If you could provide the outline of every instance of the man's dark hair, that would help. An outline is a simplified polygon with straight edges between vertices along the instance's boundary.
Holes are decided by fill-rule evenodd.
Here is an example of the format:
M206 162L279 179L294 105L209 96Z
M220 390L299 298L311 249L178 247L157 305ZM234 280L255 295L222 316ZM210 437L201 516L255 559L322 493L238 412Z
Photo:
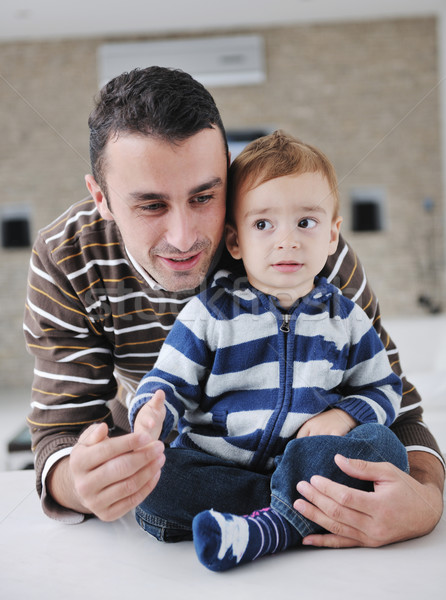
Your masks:
M205 129L215 127L220 129L227 153L228 149L225 131L219 112L211 95L204 86L184 71L152 66L144 69L137 69L121 74L107 83L101 90L94 109L91 113L88 122L90 130L90 157L93 176L104 194L107 194L104 170L104 153L107 142L113 137L123 133L139 133L152 136L174 143L183 141Z

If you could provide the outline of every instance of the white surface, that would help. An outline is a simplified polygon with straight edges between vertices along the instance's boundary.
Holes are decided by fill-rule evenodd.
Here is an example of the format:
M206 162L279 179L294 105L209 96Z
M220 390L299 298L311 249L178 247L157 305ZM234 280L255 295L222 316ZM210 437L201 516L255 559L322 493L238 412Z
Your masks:
M419 539L376 549L361 548L336 550L301 548L272 557L266 557L253 563L222 574L210 572L197 561L192 543L166 544L157 542L139 528L131 514L113 523L105 523L92 519L80 525L71 526L52 521L43 515L34 488L33 473L28 471L0 472L0 597L6 599L82 599L102 598L123 600L127 598L207 599L214 600L309 598L320 598L326 595L330 600L369 599L439 600L445 598L446 582L445 562L446 550L446 521L444 517L432 534Z
M425 422L436 438L442 452L446 457L446 315L442 314L436 316L414 317L410 318L385 320L384 324L388 332L397 345L403 370L409 381L416 386L421 396Z

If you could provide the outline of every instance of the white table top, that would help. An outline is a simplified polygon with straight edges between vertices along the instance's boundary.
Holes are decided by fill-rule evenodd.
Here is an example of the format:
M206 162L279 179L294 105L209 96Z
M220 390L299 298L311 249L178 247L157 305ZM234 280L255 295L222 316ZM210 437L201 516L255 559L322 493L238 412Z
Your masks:
M367 599L418 600L422 598L433 600L446 598L446 516L431 534L419 539L376 549L357 548L340 550L301 548L272 557L268 557L225 573L213 573L201 565L196 557L192 543L166 544L157 542L139 528L131 513L114 523L104 523L94 518L79 525L67 525L53 521L43 515L34 487L34 473L30 471L0 472L0 597L5 599L91 599L164 598L226 600L246 598L275 600L291 598L321 598L324 593L330 600Z

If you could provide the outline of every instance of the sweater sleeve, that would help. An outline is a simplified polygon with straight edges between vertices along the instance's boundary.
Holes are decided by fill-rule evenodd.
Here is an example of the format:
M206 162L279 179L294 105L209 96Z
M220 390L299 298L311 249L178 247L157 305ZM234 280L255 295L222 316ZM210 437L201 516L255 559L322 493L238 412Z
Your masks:
M349 340L346 359L346 365L342 385L343 399L339 401L338 406L362 424L371 422L390 426L395 419L400 407L402 387L401 379L392 370L382 343L368 318L360 308L346 299L341 297L341 303L344 308L343 323L346 327Z
M377 299L367 279L365 271L353 249L348 245L341 235L337 252L329 258L321 274L342 291L343 295L351 299L363 309L371 320L385 348L391 367L396 374L401 377L403 385L402 400L399 413L391 428L408 450L414 449L434 453L444 465L441 452L435 439L423 421L422 414L421 398L416 388L406 378L403 373L397 348L382 324L380 309Z
M39 236L33 249L30 264L24 322L24 333L28 351L34 356L35 362L31 409L28 419L35 456L36 486L38 493L42 494L42 478L47 461L51 456L51 465L56 462L55 458L67 455L76 442L83 429L92 423L104 421L112 424L107 402L115 396L117 386L113 374L113 358L112 351L98 324L88 316L69 280L53 260L45 245L45 241Z
M155 392L159 389L164 390L166 415L160 438L164 441L169 434L178 424L179 420L184 414L186 410L194 410L199 404L202 394L202 388L201 383L204 379L210 364L209 350L206 343L206 330L210 323L209 315L198 297L194 297L186 306L178 316L162 347L154 368L143 377L138 387L135 397L129 407L129 422L133 432L136 415L143 405L148 402Z

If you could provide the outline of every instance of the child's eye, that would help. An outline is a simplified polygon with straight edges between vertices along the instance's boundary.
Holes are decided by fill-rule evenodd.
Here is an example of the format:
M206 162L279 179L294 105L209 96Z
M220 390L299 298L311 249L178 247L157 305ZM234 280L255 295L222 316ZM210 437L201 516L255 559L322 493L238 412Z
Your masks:
M262 230L260 231L271 229L272 225L269 221L265 220L259 220L255 222L255 228L258 230Z
M314 228L317 224L317 223L314 219L308 218L303 218L305 219L301 219L298 224L298 227L306 229L310 229Z

